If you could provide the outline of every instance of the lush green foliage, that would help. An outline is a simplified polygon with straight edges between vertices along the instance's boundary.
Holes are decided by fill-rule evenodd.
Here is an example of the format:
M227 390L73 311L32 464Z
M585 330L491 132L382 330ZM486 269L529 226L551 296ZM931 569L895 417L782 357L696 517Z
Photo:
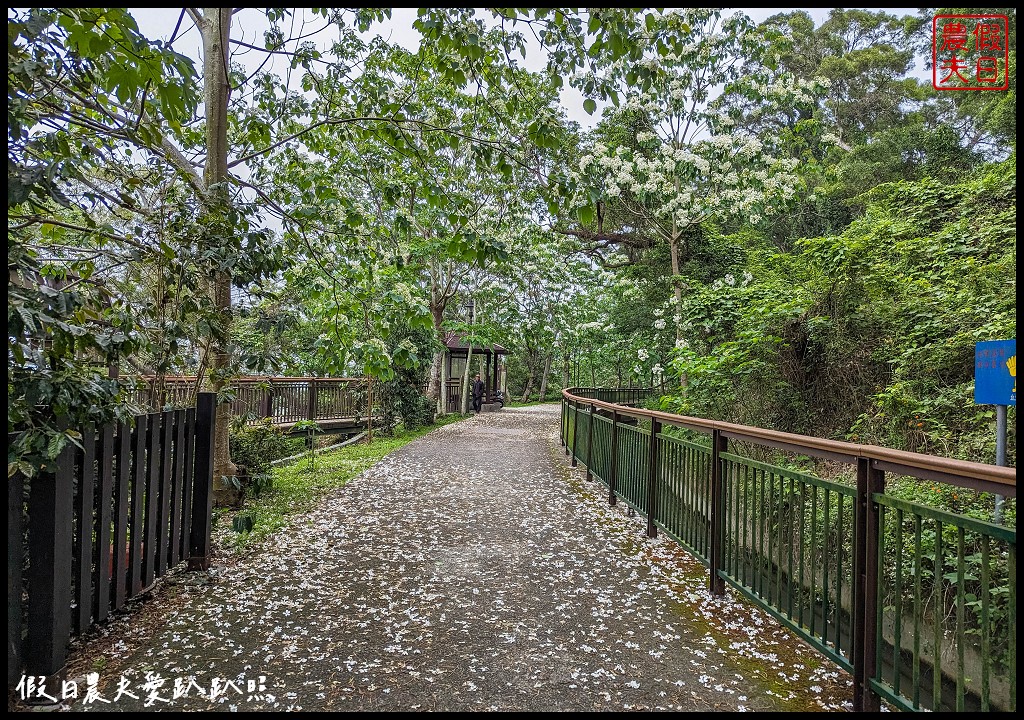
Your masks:
M880 185L861 199L864 211L841 235L801 240L796 253L777 253L750 235L736 238L745 245L751 281L715 282L684 305L683 317L694 331L687 346L678 351L673 365L686 368L690 381L688 397L665 398L665 405L690 413L815 434L824 434L914 450L970 458L994 458L991 408L972 405L974 342L1015 335L1015 295L1013 291L1015 252L1015 170L1011 161L994 167L979 178L950 186L931 180Z
M476 348L498 342L507 348L507 400L554 394L570 384L659 385L670 409L789 430L990 461L991 409L972 405L972 343L1015 334L1015 73L1007 93L937 93L910 73L914 61L928 55L929 16L837 9L818 27L802 10L778 15L759 25L740 15L711 10L423 9L414 23L422 42L414 52L364 32L385 10L314 10L338 38L329 43L288 37L289 11L257 11L269 25L262 48L229 41L230 48L285 58L286 71L243 67L229 51L225 127L204 123L210 86L200 87L199 63L174 51L174 40L147 40L126 10L34 9L9 13L9 432L9 469L30 473L51 460L82 423L124 416L123 382L107 375L195 373L214 388L236 372L372 376L387 428L428 424L439 405L442 345L455 333ZM566 83L583 93L586 112L612 102L589 132L567 120L558 92ZM549 53L545 69L530 73L516 60L534 33ZM249 466L255 439L235 440L236 459Z
M262 422L246 425L232 431L230 438L230 449L232 461L247 471L243 475L254 476L268 472L272 461L286 457L300 449L304 444L302 439L289 438L280 429L273 426L269 419Z

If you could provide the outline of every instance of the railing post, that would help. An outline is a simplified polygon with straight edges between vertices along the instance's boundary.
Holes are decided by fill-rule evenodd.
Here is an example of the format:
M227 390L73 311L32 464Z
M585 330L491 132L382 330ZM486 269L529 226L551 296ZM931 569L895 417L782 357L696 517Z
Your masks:
M657 513L658 483L659 474L658 467L658 451L659 445L657 437L661 429L661 423L656 418L652 418L649 442L648 455L647 524L646 535L650 538L657 537L656 517Z
M879 505L871 499L872 494L884 492L885 476L883 471L871 467L871 459L857 457L857 480L856 511L854 535L854 572L855 580L853 604L853 643L851 649L854 674L854 711L878 712L880 708L880 696L870 689L870 681L876 676L878 605L880 514Z
M558 417L558 444L564 448L565 446L565 399L563 396L560 404L561 408L560 407L561 412Z
M618 429L618 415L617 411L613 411L612 418L611 438L610 447L610 469L608 482L609 486L609 505L616 505L616 500L617 470L618 466L617 459Z
M263 418L271 418L272 408L273 385L268 383L268 386L265 393L263 404Z
M572 401L573 411L573 433L571 453L571 467L577 467L577 449L579 433L579 427L578 429L579 419L578 404L576 401Z
M588 420L588 447L586 465L586 479L589 481L593 479L592 470L593 444L593 439L594 417L596 410L595 406L591 403L589 411L590 412Z
M851 661L853 665L853 711L863 712L865 686L863 645L864 639L864 620L863 611L865 598L866 550L865 546L868 496L867 490L870 467L870 459L857 457L855 517L853 532L853 580L854 584L853 591Z
M569 413L570 401L564 398L563 399L564 412L565 434L564 449L566 456L570 455L569 436L569 425L568 421L569 417Z
M725 591L725 584L723 579L719 577L718 572L722 565L722 560L725 522L724 513L724 500L721 453L727 450L728 439L716 428L712 432L711 475L711 508L709 580L709 590L715 595L723 595Z
M199 393L197 399L197 408L195 426L194 467L189 550L189 570L208 570L210 563L210 553L212 522L213 482L213 455L214 429L216 413L216 393Z
M312 421L316 420L316 412L317 404L316 406L317 390L316 379L312 378L309 380L308 395L308 420Z
M67 644L70 638L72 615L72 556L74 460L75 446L69 442L58 457L55 468L49 467L30 480L28 539L29 566L27 572L29 597L27 619L27 636L24 647L25 670L28 675L50 676L61 670L65 664Z

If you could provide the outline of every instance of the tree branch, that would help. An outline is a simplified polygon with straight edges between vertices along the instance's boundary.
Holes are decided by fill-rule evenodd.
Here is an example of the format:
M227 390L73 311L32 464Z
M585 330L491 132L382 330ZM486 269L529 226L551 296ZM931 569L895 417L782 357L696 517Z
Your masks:
M120 235L97 228L91 228L46 217L36 215L26 216L15 216L9 215L8 217L12 219L25 221L29 224L34 224L53 225L89 234L98 234L127 244L148 253L152 251L152 249L142 244Z
M650 238L630 233L614 233L604 232L600 233L581 229L566 229L552 226L551 230L559 234L578 238L587 242L597 243L597 247L609 247L616 244L638 249L646 249L654 246Z
M200 197L205 198L207 194L206 188L202 178L198 172L176 146L174 146L166 136L161 135L161 148L167 161L176 168L193 187L199 193Z
M399 120L395 118L376 116L359 116L348 118L337 118L322 120L284 138L261 150L255 151L228 163L227 167L230 168L270 152L284 144L318 128L327 125L340 125L364 122L376 122L391 123L400 126L404 123L418 126L422 132L445 132L467 140L501 149L499 141L475 137L466 133L450 128L441 127L425 121L410 119Z

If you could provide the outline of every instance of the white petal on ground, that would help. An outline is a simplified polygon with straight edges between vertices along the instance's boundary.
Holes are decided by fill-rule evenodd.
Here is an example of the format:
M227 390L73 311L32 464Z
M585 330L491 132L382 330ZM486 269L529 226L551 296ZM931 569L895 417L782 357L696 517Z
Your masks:
M171 677L193 674L208 687L213 676L246 679L266 675L265 692L230 697L239 710L593 710L597 709L752 710L849 709L849 676L799 642L762 611L732 596L716 597L707 592L706 569L668 538L644 539L645 518L608 505L604 485L585 481L583 468L570 469L557 440L559 408L551 405L490 412L437 430L389 455L248 555L231 558L203 582L180 582L177 600L147 611L162 614L150 625L121 619L100 628L94 647L104 646L112 665L101 675L101 690L109 697L120 673L139 681L145 668ZM210 701L194 694L176 701L175 709L208 710ZM134 709L130 701L116 704L119 710Z

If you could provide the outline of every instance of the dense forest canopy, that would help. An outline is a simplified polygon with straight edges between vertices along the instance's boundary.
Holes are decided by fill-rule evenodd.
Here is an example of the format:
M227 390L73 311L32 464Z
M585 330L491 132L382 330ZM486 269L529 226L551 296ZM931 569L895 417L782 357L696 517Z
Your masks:
M418 14L419 48L414 52L364 32L388 10L317 10L332 39L328 47L291 33L290 10L269 10L262 48L236 39L230 9L183 10L171 38L147 39L125 9L9 9L8 187L9 471L34 472L75 439L75 426L131 414L124 395L136 375L198 375L206 388L222 391L237 374L370 375L396 403L396 417L432 411L438 401L442 342L455 331L478 347L498 342L509 349L507 390L525 399L574 385L658 385L663 409L729 421L992 462L992 407L972 404L974 343L1015 336L1015 9L991 10L1010 16L1009 90L994 92L939 92L912 71L931 59L932 9L905 18L883 11L834 9L820 26L804 11L782 12L759 24L736 12L711 10L429 9ZM558 92L568 84L583 93L588 113L606 105L592 130L568 120ZM287 72L246 69L232 54L243 49L287 59ZM203 36L203 57L194 60L176 50L175 35L195 24ZM225 414L218 421L217 475L232 475ZM547 68L537 73L523 68L528 37L546 50ZM1015 463L1015 415L1011 414L1010 464Z

